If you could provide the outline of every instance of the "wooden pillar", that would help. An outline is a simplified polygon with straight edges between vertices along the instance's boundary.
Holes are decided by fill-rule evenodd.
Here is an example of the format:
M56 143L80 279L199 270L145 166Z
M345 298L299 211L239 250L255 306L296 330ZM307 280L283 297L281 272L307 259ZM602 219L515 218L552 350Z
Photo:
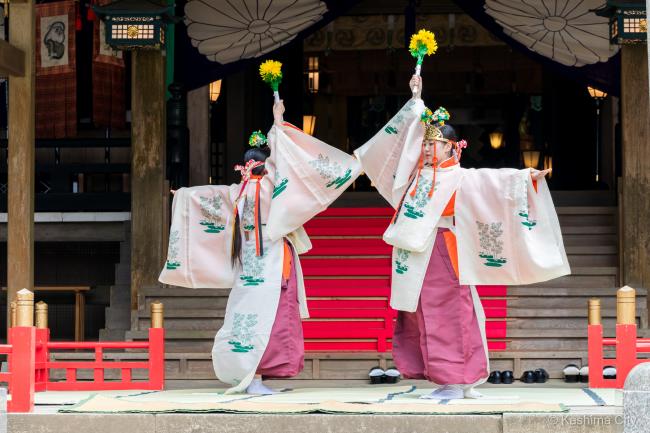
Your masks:
M33 291L34 279L34 210L35 154L35 11L33 0L11 4L11 18L9 22L9 37L12 45L25 53L24 64L24 76L9 76L8 147L8 223L7 246L7 268L8 306L16 297L16 292L24 288Z
M227 108L227 133L225 157L225 174L226 184L239 182L240 176L235 173L233 169L234 165L242 163L243 155L247 147L246 142L248 137L246 134L246 116L247 114L245 101L246 93L246 75L245 71L241 71L231 75L224 81L227 88L226 96Z
M650 226L650 199L650 133L650 112L649 108L647 51L645 45L626 45L621 47L621 106L622 148L622 241L623 284L638 288L650 288ZM650 308L650 295L647 302Z
M190 137L190 186L201 185L208 184L210 175L210 113L209 86L204 86L188 92L187 100L188 108L188 125Z
M163 232L168 228L164 226L164 198L165 172L165 60L161 52L156 50L132 51L132 160L131 193L131 290L132 309L137 309L137 294L142 287L158 285L158 276L162 268L164 257Z

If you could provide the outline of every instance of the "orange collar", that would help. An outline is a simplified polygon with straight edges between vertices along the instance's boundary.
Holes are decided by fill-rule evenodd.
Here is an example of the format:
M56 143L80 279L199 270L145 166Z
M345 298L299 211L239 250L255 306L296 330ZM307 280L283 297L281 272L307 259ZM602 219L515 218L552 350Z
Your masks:
M256 180L263 179L261 178L265 175L255 175L251 174L250 177L251 180Z

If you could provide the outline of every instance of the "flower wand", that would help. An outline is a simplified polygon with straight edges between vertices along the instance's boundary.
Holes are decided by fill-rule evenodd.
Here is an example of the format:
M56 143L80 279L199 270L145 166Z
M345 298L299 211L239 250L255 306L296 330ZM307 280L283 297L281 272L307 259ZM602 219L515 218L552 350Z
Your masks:
M274 93L274 99L276 103L280 101L279 93L278 89L280 83L282 79L281 63L277 61L273 60L267 60L261 64L259 69L260 75L263 81L270 85Z
M422 29L410 37L409 50L412 56L417 59L415 71L415 76L420 76L421 66L425 55L433 55L437 50L438 46L434 34L426 30ZM418 92L417 86L415 86L414 93Z

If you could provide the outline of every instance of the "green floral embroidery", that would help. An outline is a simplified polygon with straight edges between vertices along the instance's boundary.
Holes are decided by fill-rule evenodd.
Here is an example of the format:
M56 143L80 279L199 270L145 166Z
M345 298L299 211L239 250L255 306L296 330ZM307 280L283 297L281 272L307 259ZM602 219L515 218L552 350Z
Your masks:
M245 314L235 313L233 322L232 339L227 343L233 346L231 352L246 353L255 348L252 344L253 333L255 325L259 322L257 320L258 314Z
M507 262L506 258L502 257L503 247L503 241L499 239L503 235L502 222L484 223L476 221L478 227L480 246L481 250L478 256L487 261L483 264L486 266L493 267L500 267Z
M179 255L178 244L180 237L178 230L174 230L170 232L168 254L166 264L166 269L171 270L175 270L181 266L178 256Z
M249 231L253 231L255 228L255 206L254 201L245 196L244 206L242 214L242 223L244 230Z
M204 232L209 233L221 233L225 228L225 222L221 214L222 199L218 196L212 197L213 198L200 196L200 200L201 212L204 218L200 222L201 225L206 227Z
M384 133L385 132L390 135L396 135L402 127L405 119L405 114L411 111L415 101L409 100L403 109L395 115L384 129Z
M263 277L264 273L265 263L264 261L265 257L256 255L256 251L254 247L249 247L244 249L242 261L243 270L240 276L240 279L245 282L243 286L256 286L266 281Z
M419 179L415 196L411 200L409 195L407 196L410 200L404 203L405 210L404 215L409 218L416 219L420 218L424 216L424 208L430 200L429 193L431 189L431 181L423 177ZM434 189L434 192L438 187L440 182L436 182Z
M523 179L519 182L515 182L514 186L516 190L514 194L518 209L517 214L522 219L521 224L531 230L537 225L537 221L530 219L529 211L528 198L528 183L527 179Z
M343 172L344 168L336 162L330 161L329 157L319 154L317 159L309 162L309 163L320 175L324 179L328 182L326 187L335 187L337 190L351 179L351 169L348 169Z
M408 271L409 267L406 263L410 255L410 251L398 248L396 252L395 267L395 271L399 274L403 274Z
M275 178L279 180L279 181L275 186L272 195L272 199L277 197L278 196L286 189L288 182L288 178L282 178L282 177L279 170L276 170Z

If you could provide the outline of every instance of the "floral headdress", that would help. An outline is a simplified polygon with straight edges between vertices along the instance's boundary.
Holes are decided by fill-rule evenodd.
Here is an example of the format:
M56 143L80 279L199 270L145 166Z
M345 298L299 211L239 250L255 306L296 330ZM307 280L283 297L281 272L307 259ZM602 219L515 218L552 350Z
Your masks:
M251 147L255 147L259 148L267 144L267 138L262 132L258 130L259 131L254 131L250 136L248 142L249 146Z
M445 138L441 130L441 128L451 117L449 112L444 107L440 107L434 112L425 107L425 111L421 114L421 120L425 125L425 129L424 140L434 140L447 142L451 143L457 153L458 159L460 159L460 155L463 149L467 147L467 143L466 140L461 140L457 141Z

